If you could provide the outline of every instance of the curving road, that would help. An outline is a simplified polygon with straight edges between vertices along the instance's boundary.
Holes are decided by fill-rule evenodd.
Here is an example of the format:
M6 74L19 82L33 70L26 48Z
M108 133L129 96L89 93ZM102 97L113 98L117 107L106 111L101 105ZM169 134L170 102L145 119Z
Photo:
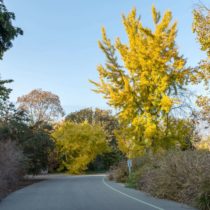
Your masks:
M49 176L47 180L31 185L15 192L10 195L0 203L0 210L158 210L190 210L194 209L184 205L170 201L162 200L153 198L139 191L126 188L123 185L108 181L104 176L97 175L87 176L67 176Z

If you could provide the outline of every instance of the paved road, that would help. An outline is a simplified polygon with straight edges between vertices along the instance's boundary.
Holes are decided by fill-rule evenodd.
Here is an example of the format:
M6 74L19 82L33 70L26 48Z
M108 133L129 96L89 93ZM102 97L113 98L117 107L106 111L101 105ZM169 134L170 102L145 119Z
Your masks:
M49 179L24 188L13 193L0 203L0 210L158 210L192 210L192 208L174 202L156 199L136 190L126 188L121 184L114 183L106 180L103 176L53 176Z

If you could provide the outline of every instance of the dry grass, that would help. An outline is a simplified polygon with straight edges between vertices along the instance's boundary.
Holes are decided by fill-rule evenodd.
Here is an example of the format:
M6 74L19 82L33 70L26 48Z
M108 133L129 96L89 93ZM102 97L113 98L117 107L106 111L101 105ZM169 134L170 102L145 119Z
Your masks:
M126 162L121 162L119 166L115 166L110 173L110 179L121 182L127 182L127 186L136 188L143 191L147 192L154 196L159 198L163 198L173 200L191 205L203 210L210 210L210 152L206 151L200 151L196 150L192 151L176 151L172 150L174 151L169 151L163 154L155 155L151 154L137 159L133 161L133 172L128 178L127 167Z
M162 158L153 158L152 164L145 168L143 174L139 177L138 184L138 188L144 191L148 192L154 196L161 198L165 198L189 204L195 206L197 206L201 209L210 209L210 208L206 208L206 203L210 201L210 153L203 151L170 151L165 154Z

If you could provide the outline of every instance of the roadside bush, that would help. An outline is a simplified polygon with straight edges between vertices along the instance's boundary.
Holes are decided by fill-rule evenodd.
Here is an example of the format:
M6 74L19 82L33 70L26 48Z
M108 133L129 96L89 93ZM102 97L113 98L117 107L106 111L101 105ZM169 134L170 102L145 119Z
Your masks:
M0 144L0 190L3 191L7 189L10 186L14 184L23 177L24 173L24 157L22 152L18 146L17 147L16 143L10 140L5 140L7 141L1 141Z
M197 201L197 206L202 210L209 210L210 208L210 179L208 180L203 182L203 185L201 187L201 192L200 192L196 201Z
M126 187L133 188L137 189L138 187L137 181L139 176L141 175L139 175L140 171L138 170L136 171L135 171L128 176L128 178L126 182Z
M209 209L210 197L210 157L210 153L205 151L170 151L165 154L162 158L154 158L153 161L154 164L149 166L145 168L144 172L138 179L138 188L160 198L165 198L189 204L195 206L199 207L204 210Z
M112 168L109 175L109 179L114 180L120 182L125 182L127 187L135 188L149 193L154 196L159 198L163 198L173 200L191 205L196 207L202 210L210 210L210 152L203 150L191 150L184 151L172 150L161 154L148 154L142 157L133 160L133 168L132 172L130 176L128 175L127 166L126 162L120 162L120 164Z
M120 162L116 165L111 167L110 170L109 175L109 179L112 180L119 182L123 182L123 183L127 181L129 175L126 161L122 161Z
M152 155L152 153L147 153L149 154L133 159L132 163L133 162L132 172L129 176L127 180L126 185L128 187L139 189L139 180L141 176L145 173L145 171L149 170L152 168L156 168L158 163L157 159L159 159L161 158L163 154L159 153L161 154Z

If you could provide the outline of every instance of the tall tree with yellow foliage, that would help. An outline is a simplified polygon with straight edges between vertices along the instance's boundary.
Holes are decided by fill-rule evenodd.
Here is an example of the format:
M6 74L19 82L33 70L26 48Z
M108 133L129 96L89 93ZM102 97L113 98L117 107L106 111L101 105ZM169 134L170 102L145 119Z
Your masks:
M102 30L102 41L99 41L99 46L107 58L105 65L99 65L97 69L99 74L100 80L99 82L90 81L96 86L95 92L103 94L109 105L118 110L118 118L122 128L116 132L120 149L131 158L142 154L152 148L156 150L170 144L176 145L176 139L168 139L173 142L167 142L167 135L169 135L168 123L170 111L181 103L180 93L184 91L187 84L193 80L196 82L196 70L186 67L186 61L182 55L180 55L175 41L177 33L177 22L172 22L172 12L166 11L162 17L153 5L152 10L152 14L154 26L154 30L144 26L136 13L136 9L134 9L126 16L122 15L123 23L128 39L128 43L123 43L120 38L117 38L114 44L109 39L104 28Z

